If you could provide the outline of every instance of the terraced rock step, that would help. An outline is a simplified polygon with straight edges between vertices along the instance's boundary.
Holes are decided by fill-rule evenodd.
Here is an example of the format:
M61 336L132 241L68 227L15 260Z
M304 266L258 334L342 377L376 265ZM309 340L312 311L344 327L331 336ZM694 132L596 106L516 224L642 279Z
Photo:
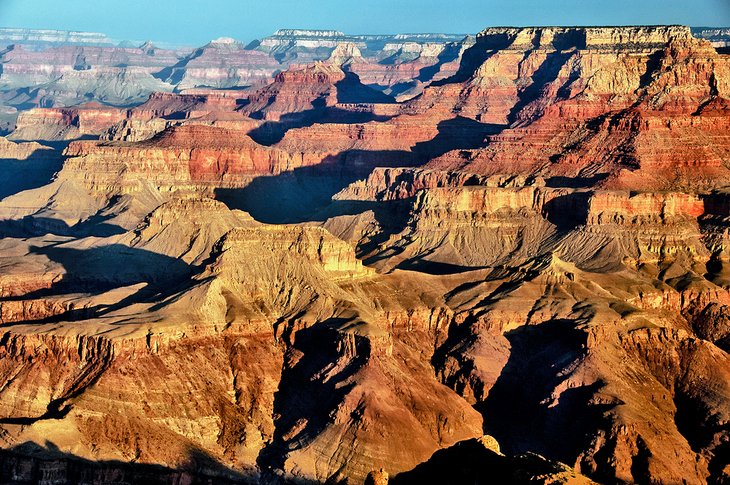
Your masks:
M13 47L1 52L0 99L19 101L18 128L0 143L0 340L0 481L104 481L198 483L724 483L730 479L730 318L730 56L715 45L722 31L694 37L689 27L492 27L475 36L351 36L335 31L282 31L248 47L224 37L190 53L154 47L61 46L40 50ZM80 93L104 104L78 104ZM128 60L109 68L110 57ZM45 92L25 89L43 83Z

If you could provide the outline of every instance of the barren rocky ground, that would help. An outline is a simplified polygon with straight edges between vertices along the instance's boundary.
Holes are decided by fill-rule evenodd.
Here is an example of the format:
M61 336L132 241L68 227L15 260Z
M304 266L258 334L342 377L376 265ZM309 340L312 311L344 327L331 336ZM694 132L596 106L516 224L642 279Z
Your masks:
M137 48L66 44L38 49L15 43L1 51L0 101L11 115L0 148L0 482L7 483L587 483L727 483L730 479L730 60L721 32L693 33L684 26L489 28L473 38L379 38L327 32L282 31L249 47L222 38L190 53L144 45Z

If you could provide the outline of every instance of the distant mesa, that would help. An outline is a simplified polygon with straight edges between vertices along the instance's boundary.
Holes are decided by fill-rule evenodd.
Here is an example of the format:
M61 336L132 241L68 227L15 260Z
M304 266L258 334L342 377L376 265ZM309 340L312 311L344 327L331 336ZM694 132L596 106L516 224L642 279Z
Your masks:
M308 37L323 38L330 37L339 38L346 37L346 34L342 32L334 30L319 30L297 29L278 29L273 35L273 37Z
M111 46L115 43L104 34L100 33L41 29L0 28L0 41L25 43L23 42L27 42L49 44L73 44L86 45Z
M209 45L217 45L228 46L240 44L234 39L229 37L219 37L219 38L212 40Z

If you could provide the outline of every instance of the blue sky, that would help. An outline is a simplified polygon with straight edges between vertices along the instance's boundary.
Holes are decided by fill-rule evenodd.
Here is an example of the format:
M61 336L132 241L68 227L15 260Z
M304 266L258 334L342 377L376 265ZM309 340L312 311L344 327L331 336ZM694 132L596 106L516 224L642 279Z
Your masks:
M0 0L0 26L95 31L103 32L116 39L152 40L197 45L221 36L229 36L245 41L264 36L279 28L330 28L352 33L432 32L474 33L487 26L508 25L615 25L638 24L685 24L695 26L730 26L730 0L427 0L134 0Z

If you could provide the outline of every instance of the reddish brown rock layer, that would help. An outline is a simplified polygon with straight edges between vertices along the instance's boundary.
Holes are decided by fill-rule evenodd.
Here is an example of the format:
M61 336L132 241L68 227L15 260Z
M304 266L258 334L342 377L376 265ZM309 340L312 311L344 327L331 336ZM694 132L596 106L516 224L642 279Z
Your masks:
M466 454L480 476L521 470L537 481L584 481L581 472L600 482L702 483L725 480L730 402L727 309L730 305L728 167L728 59L681 27L488 29L462 57L459 69L407 103L380 103L353 73L367 71L359 45L336 46L330 63L282 71L271 85L245 92L197 90L182 94L153 96L142 107L130 109L101 141L76 141L68 147L63 168L51 183L0 201L1 229L18 233L2 240L0 405L4 447L50 439L61 450L91 460L135 461L179 468L203 452L210 472L228 478L237 471L254 480L363 482L368 477L408 483ZM224 39L199 54L219 60L240 47ZM424 48L397 67L404 72L430 57L445 58ZM199 196L202 192L251 209L252 216ZM6 145L20 159L28 146ZM262 225L265 218L292 224ZM404 43L398 59L410 56Z
M100 135L113 125L125 119L127 115L125 110L110 107L106 107L93 103L73 108L38 108L21 112L16 123L16 128L12 135L13 139L28 140L55 140L80 138L85 135Z

